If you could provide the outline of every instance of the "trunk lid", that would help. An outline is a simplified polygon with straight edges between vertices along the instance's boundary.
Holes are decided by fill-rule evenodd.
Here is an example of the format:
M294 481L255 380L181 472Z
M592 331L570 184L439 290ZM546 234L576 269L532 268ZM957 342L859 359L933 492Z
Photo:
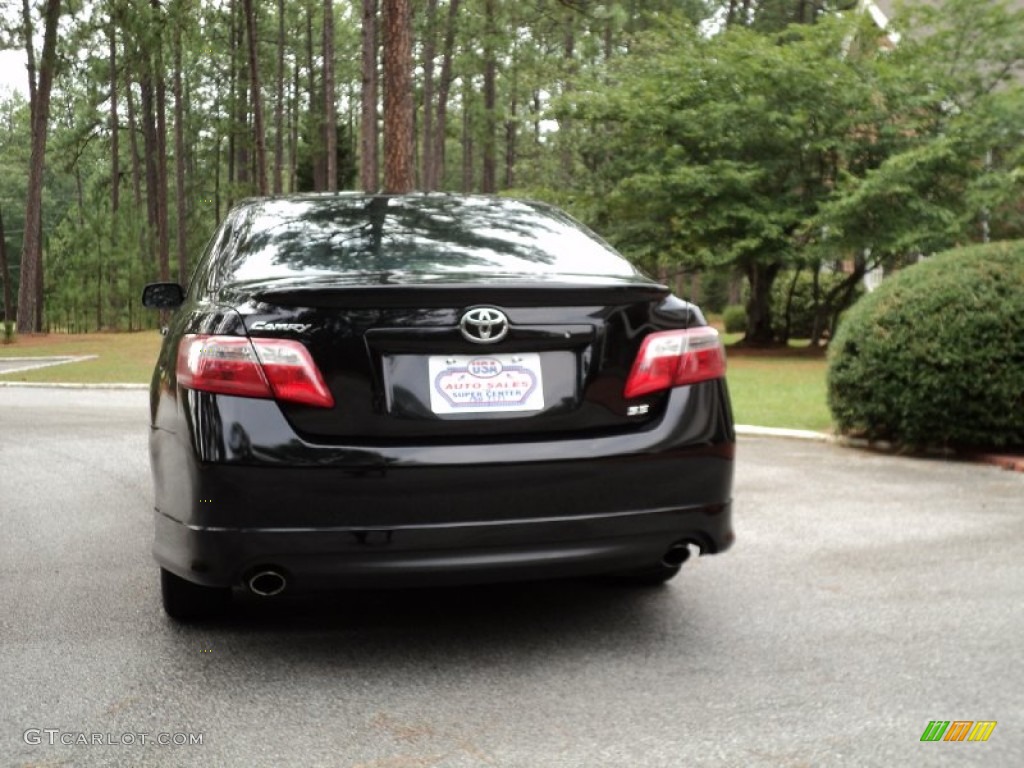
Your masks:
M371 441L529 436L636 429L655 415L665 393L626 403L621 392L642 338L649 330L700 324L699 316L687 305L671 297L666 287L646 280L609 278L568 281L463 276L458 282L391 280L385 275L359 279L236 286L234 299L239 307L251 337L297 338L308 348L334 398L335 408L328 410L287 403L281 405L292 425L307 438ZM490 339L479 339L479 328L465 318L495 314Z

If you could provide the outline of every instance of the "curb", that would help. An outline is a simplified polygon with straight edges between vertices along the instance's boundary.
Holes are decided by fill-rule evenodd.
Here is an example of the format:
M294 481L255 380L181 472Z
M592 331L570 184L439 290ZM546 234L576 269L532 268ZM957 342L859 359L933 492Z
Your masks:
M0 388L13 388L17 387L83 390L149 390L149 384L123 383L57 383L5 381L0 378Z
M753 437L769 437L804 440L818 442L835 443L839 441L834 435L814 431L754 426L737 424L735 430L737 435Z
M1024 473L1024 455L1008 455L985 453L971 454L966 457L970 460L979 463L989 464L1006 470Z
M885 441L872 441L811 431L764 427L749 425L735 425L736 435L750 437L764 437L794 439L838 445L844 447L889 454L900 454L899 448ZM928 454L917 454L925 457L964 461L995 466L1010 471L1024 473L1024 454L974 453L958 453L950 451Z

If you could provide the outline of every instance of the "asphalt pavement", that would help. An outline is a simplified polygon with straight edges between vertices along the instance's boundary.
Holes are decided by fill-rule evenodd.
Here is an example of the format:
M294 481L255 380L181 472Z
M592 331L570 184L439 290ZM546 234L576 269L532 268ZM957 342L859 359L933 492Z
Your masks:
M156 567L150 556L151 502L146 445L146 392L0 387L0 766L360 766L364 768L523 766L1022 766L1024 753L1024 475L989 466L883 455L818 442L744 437L739 442L735 496L736 546L725 554L691 561L667 587L638 592L591 581L447 590L342 593L264 601L244 597L230 616L212 625L190 628L171 623L160 610ZM998 722L987 742L921 742L932 720Z

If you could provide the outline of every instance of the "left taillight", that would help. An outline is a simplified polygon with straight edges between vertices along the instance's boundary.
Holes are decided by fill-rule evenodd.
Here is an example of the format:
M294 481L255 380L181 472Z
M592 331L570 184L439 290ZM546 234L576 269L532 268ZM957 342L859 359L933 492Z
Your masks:
M723 377L725 373L725 356L717 331L713 328L705 326L694 328L650 333L643 341L625 385L623 396L628 399L675 387Z
M279 400L326 408L334 407L334 401L306 347L296 340L260 338L250 340L244 337L190 334L183 337L179 345L176 369L178 383L185 388L223 394Z

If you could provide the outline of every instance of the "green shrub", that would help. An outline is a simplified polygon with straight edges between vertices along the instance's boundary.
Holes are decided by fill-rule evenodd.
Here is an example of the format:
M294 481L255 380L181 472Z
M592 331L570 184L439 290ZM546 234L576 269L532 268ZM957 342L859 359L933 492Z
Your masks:
M920 447L933 446L977 447L1024 446L1024 240L952 250L895 274L851 308L841 324L829 351L828 404L840 432Z
M726 333L734 333L745 332L747 321L745 308L740 305L728 305L723 312L723 320L724 328Z

